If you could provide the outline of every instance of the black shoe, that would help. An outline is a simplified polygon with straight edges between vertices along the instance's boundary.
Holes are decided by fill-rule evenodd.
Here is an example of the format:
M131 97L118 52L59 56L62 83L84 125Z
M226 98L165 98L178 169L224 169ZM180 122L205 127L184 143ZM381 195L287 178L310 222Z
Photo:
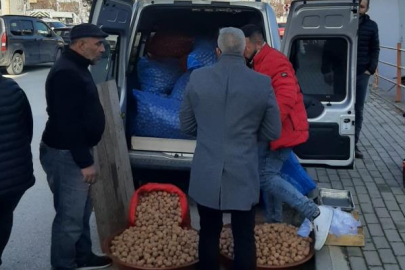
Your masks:
M79 263L78 261L76 270L86 270L97 269L101 269L109 267L112 263L112 260L109 258L105 256L98 256L94 254L92 254L87 260L86 262Z
M364 156L362 152L361 152L357 146L355 146L355 158L362 159L364 158Z

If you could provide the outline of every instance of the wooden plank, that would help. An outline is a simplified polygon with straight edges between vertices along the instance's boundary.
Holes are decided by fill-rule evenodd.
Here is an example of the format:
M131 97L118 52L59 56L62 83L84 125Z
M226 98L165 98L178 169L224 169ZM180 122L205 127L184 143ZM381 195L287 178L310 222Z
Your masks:
M159 138L145 137L139 137L135 136L131 138L132 150L145 151L167 152L184 153L194 153L196 146L196 140L170 139Z
M341 237L337 237L336 235L329 234L325 243L325 245L332 246L356 246L360 247L365 246L365 239L364 232L362 227L358 227L358 234L356 235L342 235ZM359 220L358 212L354 211L352 213L356 220Z
M128 223L128 213L130 199L134 191L134 187L131 168L125 136L124 128L120 110L117 87L114 81L108 81L97 86L100 100L105 112L106 126L103 136L99 144L95 148L95 163L99 173L99 178L97 183L92 186L92 195L98 231L101 243L112 234L127 227Z

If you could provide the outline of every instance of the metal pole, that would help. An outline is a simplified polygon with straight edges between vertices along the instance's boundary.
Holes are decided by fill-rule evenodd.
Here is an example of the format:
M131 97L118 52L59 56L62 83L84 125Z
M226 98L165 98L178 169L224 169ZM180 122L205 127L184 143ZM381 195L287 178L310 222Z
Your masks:
M402 73L400 67L402 66L401 62L401 43L397 43L397 81L396 98L395 102L401 102L402 97L401 96Z

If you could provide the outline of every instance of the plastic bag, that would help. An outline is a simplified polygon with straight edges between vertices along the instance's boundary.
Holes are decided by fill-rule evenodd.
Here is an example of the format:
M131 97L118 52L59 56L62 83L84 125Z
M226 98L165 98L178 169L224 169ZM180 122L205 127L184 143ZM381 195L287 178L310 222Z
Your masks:
M179 114L181 106L181 102L175 99L170 99L157 96L153 94L137 90L133 90L133 94L136 101L136 108L133 113L134 114L131 120L131 135L148 137L169 138L177 139L181 138L186 139L190 137L181 133L180 130Z
M288 176L284 178L299 191L304 195L316 188L316 184L313 180L304 169L299 162L292 150L290 156L281 169L281 173Z
M179 225L184 228L191 228L191 222L189 208L188 204L187 197L179 188L171 184L147 183L149 184L144 185L137 190L133 195L130 202L129 213L128 219L130 224L130 226L134 226L136 221L136 211L138 204L139 198L142 194L149 193L155 191L165 191L169 193L176 194L179 196L180 202L182 221Z
M215 51L216 47L216 41L212 39L204 38L200 37L195 40L193 50L189 55L187 61L187 69L192 70L203 67L212 65L216 63L217 59Z
M191 72L186 72L188 73L184 73L177 81L169 97L169 98L179 100L177 101L182 101L183 99L184 92L188 83L190 78Z
M358 227L361 226L361 222L357 220L349 213L343 211L339 208L335 208L334 210L333 208L334 213L330 229L330 233L335 235L339 237L343 235L357 235L358 231Z
M138 78L141 85L141 90L161 96L168 96L171 90L179 77L181 76L182 72L180 68L180 64L178 59L155 60L145 57L139 59L137 66L138 74Z
M306 217L303 222L297 232L298 235L305 238L306 237L308 237L313 228L311 223Z

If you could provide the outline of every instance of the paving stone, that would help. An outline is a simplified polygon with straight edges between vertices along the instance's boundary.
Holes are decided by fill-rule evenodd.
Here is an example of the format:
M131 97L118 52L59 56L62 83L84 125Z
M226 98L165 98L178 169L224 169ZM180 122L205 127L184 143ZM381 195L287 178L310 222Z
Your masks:
M374 214L364 214L365 219L367 223L368 224L372 224L377 223L378 225L379 221L376 215Z
M318 188L330 188L328 189L332 188L331 184L329 183L321 183L321 181L318 185Z
M340 177L336 174L331 175L330 173L328 176L331 182L332 181L341 181Z
M399 204L405 204L405 195L399 194L400 195L395 195L396 198ZM396 188L391 188L394 189Z
M362 254L361 248L357 247L347 247L347 252L350 257L363 257L363 252Z
M399 266L400 265L394 264L384 264L384 269L387 270L401 270Z
M395 222L396 230L399 232L405 232L405 222L403 222L397 221L399 222Z
M402 242L401 238L397 231L398 230L385 230L384 233L385 231L386 238L387 238L389 242Z
M390 246L386 238L384 237L375 237L373 236L372 238L375 245L377 249L390 248Z
M369 267L370 270L384 270L384 268L382 267Z
M385 209L385 204L383 200L379 198L372 198L372 203L375 208L379 208L384 207Z
M384 236L384 233L380 224L368 224L367 226L371 235L374 236Z
M318 177L319 182L324 183L330 183L329 177L327 175L323 175Z
M391 245L395 255L398 256L405 256L405 244L401 242L397 242L399 243L391 243Z
M388 210L393 211L398 211L400 210L399 206L396 201L386 201L386 206Z
M343 186L341 182L331 182L331 185L333 189L338 189L342 190L343 188Z
M375 209L372 205L371 203L362 203L361 205L361 209L364 214L369 213L375 213Z
M386 218L391 217L387 209L385 208L376 208L375 210L376 212L378 217L381 218Z
M381 261L385 264L396 264L397 262L393 253L391 249L379 249L378 252L380 255Z
M358 197L359 202L362 203L371 203L371 200L369 195L367 194L359 194ZM400 210L398 209L400 208L396 209L396 210Z
M376 177L378 178L374 178L374 182L378 184L385 184L385 180L382 178Z
M398 256L397 259L399 263L399 264L403 270L405 269L405 256Z
M393 194L391 193L382 192L381 194L383 199L385 200L383 201L395 201L395 198Z
M396 227L392 219L390 218L381 218L379 219L382 226L383 230L396 229Z
M365 262L364 258L360 257L350 257L349 260L351 268L351 269L358 270L367 270L366 262Z
M351 179L342 179L341 181L343 185L345 188L346 190L347 188L348 187L353 187L354 185Z
M389 211L393 220L395 221L393 222L398 221L405 221L405 218L402 212L400 211Z
M377 251L365 251L364 254L366 261L368 266L381 266L382 264Z
M362 248L364 252L365 251L375 251L376 249L374 243L372 242L372 238L368 238L367 240L366 238L366 243L364 247Z

